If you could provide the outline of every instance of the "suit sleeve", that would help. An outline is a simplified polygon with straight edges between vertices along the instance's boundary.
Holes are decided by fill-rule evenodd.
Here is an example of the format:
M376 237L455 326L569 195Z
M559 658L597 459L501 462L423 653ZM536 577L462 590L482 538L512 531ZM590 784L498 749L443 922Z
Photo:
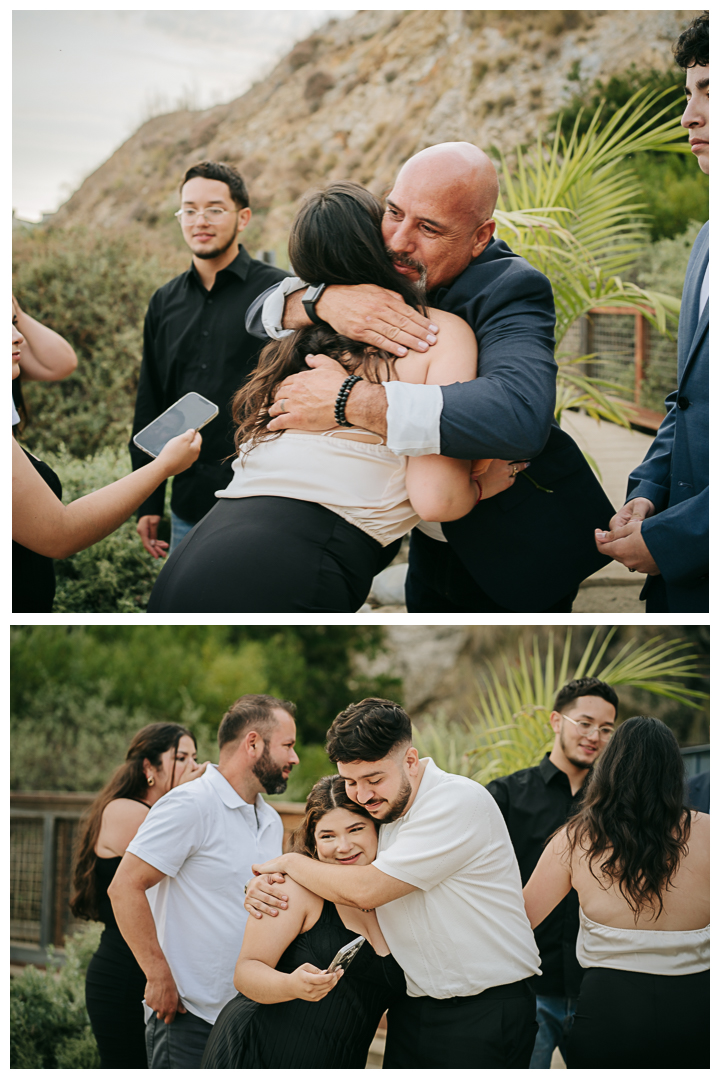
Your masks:
M641 497L649 499L653 504L657 513L663 511L667 505L669 499L672 456L675 437L677 389L666 398L665 405L668 411L645 458L629 475L626 502L634 498Z
M665 581L669 584L683 586L696 584L699 578L706 576L709 570L709 488L705 488L702 492L644 520L641 529L643 538Z
M472 382L444 387L441 423L441 454L468 460L485 457L507 459L530 459L540 453L546 444L554 417L557 368L554 357L555 312L551 285L546 277L519 259L517 264L498 276L489 289L469 300L463 307L453 306L452 310L463 318L475 329L478 342L478 378Z
M150 303L144 324L143 357L140 371L132 433L133 436L154 420L167 407L164 402L154 349L154 297ZM138 509L137 514L138 519L144 515L162 515L164 509L166 482L163 482ZM134 444L131 437L129 444L133 472L152 460Z

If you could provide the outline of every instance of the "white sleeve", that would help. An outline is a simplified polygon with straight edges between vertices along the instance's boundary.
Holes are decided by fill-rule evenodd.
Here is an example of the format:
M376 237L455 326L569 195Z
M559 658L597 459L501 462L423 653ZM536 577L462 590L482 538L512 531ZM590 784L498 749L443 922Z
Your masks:
M440 421L443 405L442 388L438 385L411 384L393 381L384 383L387 399L387 445L396 455L420 456L428 454L440 454Z
M307 283L296 277L287 277L282 280L264 303L262 311L262 321L266 333L270 338L278 340L295 332L291 329L283 329L282 322L286 297L294 292L307 288Z
M477 857L492 829L491 814L500 812L491 796L477 784L480 794L465 786L459 786L454 790L434 790L424 797L409 820L401 826L397 837L390 847L379 853L373 865L386 874L425 891L441 883Z
M126 850L169 877L175 877L184 863L202 845L204 829L202 816L194 800L173 798L165 795L153 806Z

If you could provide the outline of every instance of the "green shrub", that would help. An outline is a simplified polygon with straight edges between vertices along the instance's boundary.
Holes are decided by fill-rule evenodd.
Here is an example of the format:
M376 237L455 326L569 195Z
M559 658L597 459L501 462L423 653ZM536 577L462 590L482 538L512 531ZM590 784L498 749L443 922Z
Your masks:
M684 232L672 238L664 238L649 244L643 248L630 276L642 287L673 295L681 295L691 250L701 227L700 222L691 220Z
M28 965L21 973L10 981L10 1067L23 1069L36 1068L99 1068L100 1060L85 1006L85 974L90 959L97 947L102 927L98 924L92 924L65 941L65 963L56 971L51 963L46 972Z
M145 611L154 582L164 560L155 560L144 549L136 532L136 519L134 515L112 534L84 551L55 563L57 586L53 611L84 613L90 612L125 613ZM43 458L57 473L63 483L63 501L66 505L76 499L116 481L131 471L130 457L126 449L109 446L97 452L94 457L79 458L74 456L63 445L57 453L45 452Z
M22 307L35 318L53 328L72 344L78 356L78 368L72 376L58 383L25 383L23 389L31 418L25 433L28 447L41 456L63 443L70 454L83 458L102 447L124 444L130 433L142 348L142 331L145 312L151 295L160 285L187 268L187 252L178 247L164 230L91 230L83 227L17 230L14 236L13 289Z

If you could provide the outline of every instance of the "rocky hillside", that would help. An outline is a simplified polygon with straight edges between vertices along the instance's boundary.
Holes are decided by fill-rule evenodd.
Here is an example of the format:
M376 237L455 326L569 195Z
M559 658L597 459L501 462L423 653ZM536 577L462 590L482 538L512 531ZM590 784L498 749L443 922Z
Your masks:
M512 149L516 142L533 140L547 119L580 84L626 71L629 67L666 69L671 63L671 44L695 11L363 11L346 20L331 23L295 47L266 78L237 100L201 112L181 111L149 120L88 179L57 214L57 223L80 221L97 226L168 222L177 206L177 182L186 167L199 159L212 158L236 163L248 182L255 219L247 238L250 249L275 248L280 252L299 197L309 189L338 178L355 179L381 194L391 183L398 166L415 151L440 141L465 139L487 148Z

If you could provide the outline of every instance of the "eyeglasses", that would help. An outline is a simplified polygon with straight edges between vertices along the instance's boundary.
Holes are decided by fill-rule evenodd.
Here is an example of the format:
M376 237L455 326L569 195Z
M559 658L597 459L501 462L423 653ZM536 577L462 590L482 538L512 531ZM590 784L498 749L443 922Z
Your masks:
M615 730L613 727L605 725L601 726L591 723L585 720L575 720L565 714L559 714L564 718L576 726L580 735L588 737L597 732L600 742L607 742L612 736Z
M232 213L239 213L239 210L233 211L228 210L222 207L208 207L202 210L188 209L180 209L173 215L179 220L186 224L191 224L201 216L209 223L214 222L219 222L225 214Z

